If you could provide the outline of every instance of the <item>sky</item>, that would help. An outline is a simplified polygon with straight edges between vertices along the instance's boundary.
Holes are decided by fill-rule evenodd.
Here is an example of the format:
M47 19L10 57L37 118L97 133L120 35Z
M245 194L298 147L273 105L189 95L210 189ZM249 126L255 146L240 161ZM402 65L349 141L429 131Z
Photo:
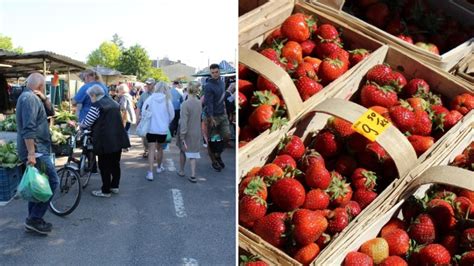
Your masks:
M166 56L171 60L175 61L179 60L188 65L200 68L207 66L208 61L219 63L222 59L235 62L237 45L237 0L231 0L122 0L0 0L0 34L11 37L14 46L21 46L27 52L45 50L68 56L75 59L85 62L89 53L98 48L103 41L111 40L114 33L118 34L124 42L125 48L138 43L148 51L150 59L162 58Z

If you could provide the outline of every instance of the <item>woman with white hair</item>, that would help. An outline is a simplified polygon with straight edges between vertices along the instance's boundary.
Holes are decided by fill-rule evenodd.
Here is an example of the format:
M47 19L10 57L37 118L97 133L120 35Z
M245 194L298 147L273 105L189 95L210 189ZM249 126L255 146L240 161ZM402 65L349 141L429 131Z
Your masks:
M92 191L92 195L99 197L110 197L112 193L118 193L121 173L120 162L122 149L129 148L130 144L129 138L124 129L119 104L110 97L106 97L103 88L98 85L93 85L86 91L91 100L92 105L84 120L81 124L81 128L92 127L92 141L94 154L98 155L98 162L103 184L101 190L96 190Z
M201 146L201 141L202 137L201 130L201 121L202 105L200 101L197 97L200 91L200 84L195 81L191 81L188 86L187 90L188 94L188 98L182 103L180 113L180 118L177 137L177 145L180 149L180 170L177 172L179 176L185 176L184 171L186 159L189 159L191 168L191 174L188 180L194 183L197 181L196 176L196 159L200 159L199 151Z
M153 181L153 171L155 152L156 151L157 168L156 171L158 174L165 170L162 166L163 152L162 144L166 142L167 135L169 131L169 126L174 117L174 108L172 104L171 95L169 85L161 81L155 84L153 95L149 96L143 105L141 112L148 110L151 114L150 128L146 136L148 143L149 157L148 155L149 165L149 170L146 176L146 180Z
M125 129L128 134L131 125L136 123L136 115L135 113L133 99L129 92L129 88L127 84L123 83L124 84L120 84L117 88L118 91L120 108Z

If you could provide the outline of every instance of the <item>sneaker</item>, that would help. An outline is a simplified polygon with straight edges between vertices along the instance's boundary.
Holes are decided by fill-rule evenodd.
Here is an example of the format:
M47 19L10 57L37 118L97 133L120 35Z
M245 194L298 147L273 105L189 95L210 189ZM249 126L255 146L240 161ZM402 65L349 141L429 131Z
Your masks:
M52 224L50 223L45 222L43 219L31 219L27 218L25 222L25 229L29 231L33 231L38 233L40 234L47 235L52 229Z
M213 165L212 166L214 169L215 170L218 172L221 172L222 168L219 164L220 163L215 162L211 164Z
M225 168L225 164L224 163L220 157L219 157L217 158L216 159L217 163L222 167L220 168Z
M162 166L158 167L157 167L156 171L157 173L161 173L165 171L165 168Z
M118 194L119 192L119 188L111 188L110 190L112 194Z
M93 196L100 197L109 198L111 197L111 193L104 193L100 190L94 190L96 191L92 191L91 193Z
M148 181L153 181L154 177L153 179L153 173L149 171L148 172L146 178Z
M188 176L188 180L193 183L196 183L197 181L196 177L190 176L189 178Z
M204 148L207 148L208 146L205 142L203 145Z

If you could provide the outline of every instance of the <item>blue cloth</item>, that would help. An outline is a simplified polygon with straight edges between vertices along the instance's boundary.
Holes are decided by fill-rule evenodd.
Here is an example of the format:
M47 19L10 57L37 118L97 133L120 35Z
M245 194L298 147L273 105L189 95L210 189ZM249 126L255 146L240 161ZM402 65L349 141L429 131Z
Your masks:
M206 115L208 118L217 116L225 114L225 86L224 82L220 79L211 79L204 85L204 93L205 97L204 102Z
M172 103L175 111L176 110L180 110L180 107L183 101L183 97L179 91L174 87L172 87L171 91L172 99Z
M45 154L40 157L36 158L36 163L35 167L40 171L47 175L48 177L50 187L54 196L54 194L59 182L59 178L56 171L51 159L51 155ZM48 208L51 199L47 202L29 202L28 205L29 214L28 217L30 219L41 219L45 214Z
M20 160L25 161L27 160L28 151L24 139L35 139L35 153L49 154L51 147L51 137L45 108L39 97L35 95L31 89L26 88L19 98L16 107L17 137L17 149Z
M94 85L98 85L102 87L104 90L105 95L108 96L108 89L104 84L100 82L94 81L95 82L90 82L85 84L82 86L74 97L75 102L79 104L83 104L79 114L79 122L82 122L85 118L92 104L90 97L87 94L87 90Z

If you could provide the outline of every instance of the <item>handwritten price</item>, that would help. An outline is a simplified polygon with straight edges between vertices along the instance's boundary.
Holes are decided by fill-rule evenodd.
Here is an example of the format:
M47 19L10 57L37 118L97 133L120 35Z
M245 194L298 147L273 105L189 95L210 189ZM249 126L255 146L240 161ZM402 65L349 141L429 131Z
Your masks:
M391 124L388 120L372 110L368 109L352 126L352 128L357 132L361 134L371 141L375 141Z

